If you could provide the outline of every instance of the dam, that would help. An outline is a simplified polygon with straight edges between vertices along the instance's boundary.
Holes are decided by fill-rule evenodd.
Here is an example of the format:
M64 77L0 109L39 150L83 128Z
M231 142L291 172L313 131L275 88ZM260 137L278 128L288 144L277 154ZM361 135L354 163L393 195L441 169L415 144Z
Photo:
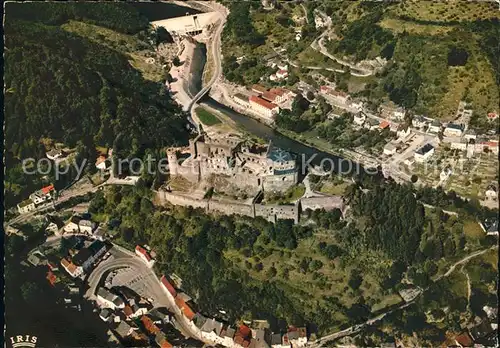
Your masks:
M220 14L214 11L182 16L178 17L155 21L151 22L154 27L163 27L174 37L179 38L185 36L196 36L202 34L207 37L209 34L208 32L212 25L220 19Z

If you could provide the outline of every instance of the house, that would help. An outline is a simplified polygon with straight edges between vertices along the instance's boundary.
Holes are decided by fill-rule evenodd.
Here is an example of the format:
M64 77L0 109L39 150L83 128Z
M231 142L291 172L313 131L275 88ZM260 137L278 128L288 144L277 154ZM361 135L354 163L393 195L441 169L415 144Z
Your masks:
M63 150L53 149L46 153L46 157L51 160L55 161L55 160L64 156Z
M156 333L155 340L155 341L158 345L161 348L170 348L174 347L168 342L164 333L160 331L161 332Z
M397 136L402 139L404 139L408 137L411 133L411 130L409 126L401 124L401 125L398 126L397 131Z
M278 79L276 75L277 74L271 74L269 78L271 82L272 81L277 81Z
M462 151L466 151L467 149L468 142L466 139L458 138L459 139L454 138L450 143L451 150L452 149L457 149Z
M288 72L287 70L283 70L281 69L276 72L276 77L279 79L284 79L288 77Z
M111 165L111 161L107 159L107 157L103 155L100 155L96 160L95 164L96 168L100 170L104 170L108 169Z
M296 32L296 36L295 37L296 41L300 41L302 37L302 33L300 32Z
M107 249L106 245L102 241L96 240L90 244L87 248L83 248L72 258L72 262L77 266L81 266L84 272L88 271L96 261L97 261L106 253Z
M79 277L83 272L83 268L80 266L75 265L73 262L69 261L65 258L64 257L61 261L61 264L66 271L74 278Z
M442 181L446 180L451 176L452 172L451 168L447 167L443 169L440 174L440 180Z
M223 345L228 346L232 346L234 342L233 337L234 339L235 333L235 329L234 329L230 327L226 327L228 328L223 328L220 335L223 339Z
M275 104L267 101L259 97L253 96L252 95L249 99L251 108L255 111L264 115L269 118L270 118L274 115L279 112L279 107Z
M72 216L67 224L63 227L64 232L73 233L77 233L80 231L79 226L79 224L82 219L78 216L74 215L76 216Z
M348 103L348 106L358 111L361 111L363 108L363 102L359 101L350 100Z
M366 120L366 115L364 113L360 112L358 112L358 113L354 115L354 123L360 126L362 126Z
M498 219L491 220L487 219L484 222L480 223L480 225L487 235L497 235L498 237Z
M92 235L96 240L105 241L107 233L107 229L104 227L100 226L96 229L95 229Z
M113 314L111 310L109 308L105 308L101 310L99 316L103 321L107 322L111 320Z
M256 93L261 94L267 91L268 90L264 87L260 85L256 84L251 87L251 90Z
M234 99L236 103L240 104L241 106L248 107L249 105L249 97L246 95L239 93L238 93L234 95L233 98Z
M41 204L53 198L52 195L55 191L54 185L52 184L50 185L42 188L42 189L35 192L30 195L29 198L37 205Z
M103 287L100 287L96 293L96 297L98 305L102 308L118 309L122 309L126 306L125 305L124 301L117 295L111 292L107 289Z
M489 185L485 193L486 198L489 199L493 200L497 198L497 190L495 186L493 185Z
M435 120L429 125L428 132L437 134L438 133L440 132L442 128L442 124L437 120Z
M78 224L79 229L80 233L91 234L96 229L97 225L97 224L89 220L83 219L81 219Z
M277 95L269 91L267 91L262 94L262 98L272 103L277 103L283 100Z
M149 268L153 267L155 261L152 258L148 251L144 248L138 245L137 245L135 249L135 253L147 264Z
M64 225L63 221L58 217L54 215L47 215L46 218L47 222L49 222L49 224L45 229L45 231L49 233L53 233L57 235L59 235L59 231Z
M349 99L349 95L346 93L340 90L330 90L329 93L329 95L333 97L336 101L345 104L347 104Z
M292 93L289 91L285 89L281 88L271 88L269 92L270 92L277 96L276 102L280 103L285 101L289 99L290 98Z
M465 132L464 137L465 139L469 141L473 139L476 139L477 136L474 130L470 129L469 129Z
M54 272L59 270L59 269L56 263L51 262L47 262L47 265L50 270Z
M288 64L284 63L278 63L277 66L279 70L288 71Z
M145 330L150 334L155 335L159 332L161 331L159 327L154 324L152 320L148 316L144 315L140 318L141 323L142 323Z
M47 274L46 278L52 286L56 286L55 285L59 280L55 274L50 270L49 270Z
M254 339L252 341L252 347L259 348L270 348L270 334L267 329L256 329L258 330L254 330L254 336L253 334Z
M384 118L392 120L399 121L403 120L405 116L405 112L404 108L398 106L392 102L382 104L379 108L379 112L382 118Z
M121 321L119 325L114 330L119 337L124 338L128 337L129 336L133 334L136 329L131 326L126 322L125 321Z
M282 337L282 347L284 348L291 347L290 341L289 340L288 333L285 333Z
M463 131L463 127L464 126L453 123L448 123L448 124L444 130L443 135L447 137L460 136L462 136Z
M458 346L461 347L473 347L474 345L474 343L472 339L468 333L466 332L465 332L455 337L455 341Z
M389 127L390 125L390 123L388 121L384 120L380 122L379 127L382 131L383 130Z
M379 123L376 119L370 118L368 118L364 125L364 127L370 129L368 130L372 130L379 129Z
M178 297L176 297L175 300L176 304L187 319L191 321L194 318L195 314L189 306L190 305L187 305L185 301Z
M389 142L384 146L383 153L385 155L391 156L395 154L397 148L393 143Z
M434 154L435 150L435 149L431 144L427 143L415 152L414 157L414 158L417 163L421 163L425 162Z
M35 203L30 199L27 199L17 205L18 212L21 214L23 214L27 213L36 209Z
M163 275L161 279L161 282L164 288L175 298L177 295L177 293L175 289L170 283L164 275Z
M202 337L216 342L220 344L222 344L224 340L224 339L220 337L220 333L221 333L223 327L222 323L217 321L214 319L207 319L200 328Z
M412 126L416 128L421 128L425 126L426 124L426 123L425 119L421 116L417 115L418 116L414 116L412 120Z
M288 338L293 347L304 347L307 343L307 332L305 327L290 327L288 331Z
M318 15L315 15L314 19L315 23L316 30L317 29L324 27L326 25L325 21L324 21L322 16Z
M490 112L492 113L488 113L487 116L488 120L491 121L492 121L498 118L498 114L494 112Z

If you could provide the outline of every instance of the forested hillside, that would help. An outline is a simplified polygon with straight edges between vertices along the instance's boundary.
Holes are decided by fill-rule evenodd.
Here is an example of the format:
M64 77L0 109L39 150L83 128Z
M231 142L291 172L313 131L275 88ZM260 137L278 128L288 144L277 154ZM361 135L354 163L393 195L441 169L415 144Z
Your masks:
M40 184L35 176L26 177L20 171L20 161L26 157L42 158L45 154L39 139L48 138L71 147L80 146L84 153L93 153L89 150L97 145L115 147L115 153L123 158L132 155L141 156L147 148L157 148L186 141L187 136L185 116L169 97L161 83L155 83L144 79L140 72L133 68L124 54L118 50L64 30L61 26L69 20L77 20L95 24L130 35L138 35L148 30L148 21L129 5L117 3L102 4L82 3L9 3L6 7L5 30L5 90L6 200L7 207L14 204Z

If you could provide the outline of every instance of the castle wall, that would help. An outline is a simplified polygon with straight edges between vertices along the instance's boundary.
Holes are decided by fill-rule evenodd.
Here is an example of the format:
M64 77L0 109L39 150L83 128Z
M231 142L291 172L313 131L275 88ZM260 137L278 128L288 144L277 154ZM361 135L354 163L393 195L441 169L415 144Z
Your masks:
M293 173L281 175L271 175L265 176L263 180L263 184L264 190L271 191L285 191L289 188L294 185L298 182L298 172L293 172Z
M208 209L211 213L217 211L228 215L235 214L243 215L247 216L254 217L253 205L249 204L245 204L234 200L221 200L211 199L208 204Z
M158 191L158 196L163 203L168 202L174 205L186 206L190 206L194 208L200 208L204 209L208 212L208 200L201 200L193 198L186 194L167 192L169 191Z
M255 204L255 216L261 216L269 221L274 222L279 219L292 219L297 224L299 220L299 208L298 204L292 205L271 205Z
M322 197L317 197L301 198L301 204L302 210L311 209L311 210L322 209L322 208L328 211L333 210L337 208L342 211L344 209L344 205L343 200L341 196L320 196Z

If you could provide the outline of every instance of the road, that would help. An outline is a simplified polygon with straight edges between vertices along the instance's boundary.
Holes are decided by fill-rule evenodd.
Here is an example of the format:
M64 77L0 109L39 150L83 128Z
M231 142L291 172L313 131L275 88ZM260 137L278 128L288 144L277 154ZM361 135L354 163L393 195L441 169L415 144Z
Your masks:
M414 299L395 308L381 314L361 324L355 325L341 331L337 332L324 336L317 340L310 343L310 347L322 347L326 342L334 340L343 337L351 335L360 331L367 326L372 325L376 322L381 320L387 315L399 310L403 309L414 303L428 288L426 288L417 295ZM489 251L494 249L498 249L497 245L490 248L478 251L475 252L467 256L451 265L447 272L435 278L434 282L441 280L441 279L449 276L455 271L456 267L462 265L466 263L472 259Z

